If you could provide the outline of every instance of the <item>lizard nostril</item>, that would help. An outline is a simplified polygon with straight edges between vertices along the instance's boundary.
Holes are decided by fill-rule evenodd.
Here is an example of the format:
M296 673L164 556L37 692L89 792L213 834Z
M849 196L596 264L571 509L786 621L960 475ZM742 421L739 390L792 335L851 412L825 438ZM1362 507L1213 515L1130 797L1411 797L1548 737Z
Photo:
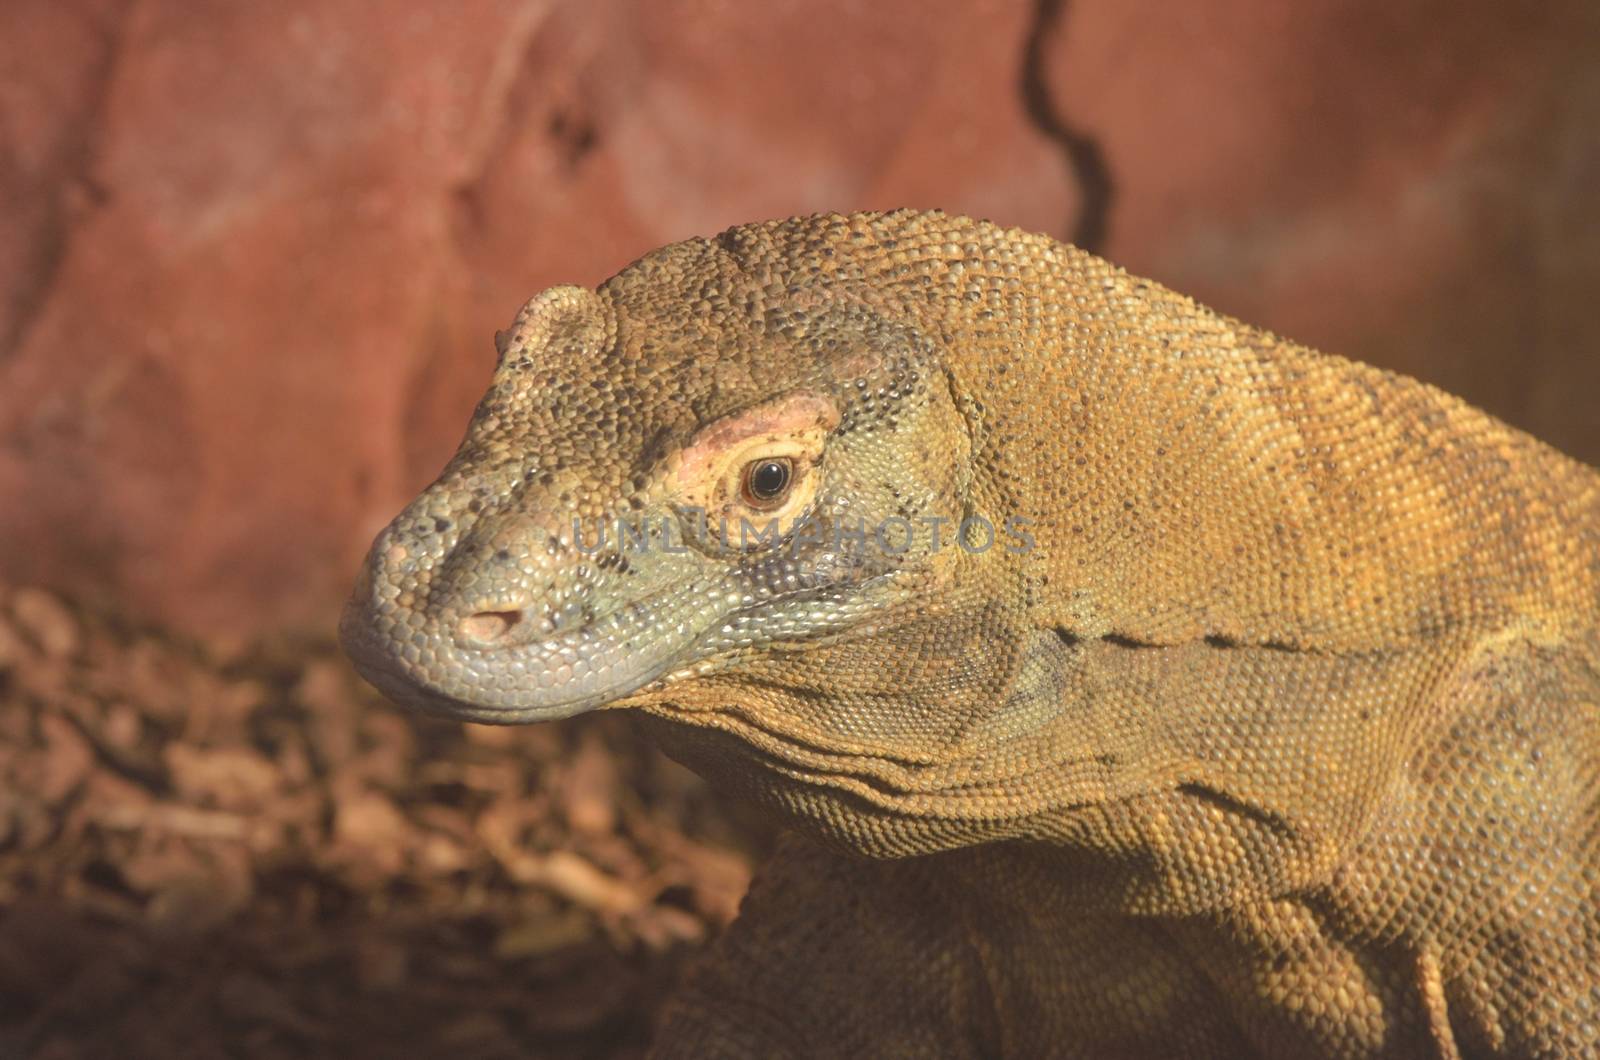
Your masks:
M460 631L464 638L481 643L493 643L502 639L521 623L524 616L521 610L480 611L463 619L460 624Z

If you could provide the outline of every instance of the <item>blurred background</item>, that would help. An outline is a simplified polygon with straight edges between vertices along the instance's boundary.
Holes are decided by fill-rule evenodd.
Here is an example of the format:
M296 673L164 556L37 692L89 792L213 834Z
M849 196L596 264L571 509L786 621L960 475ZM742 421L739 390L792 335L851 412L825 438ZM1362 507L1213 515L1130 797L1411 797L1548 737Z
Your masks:
M1592 464L1600 445L1600 4L1414 0L966 0L389 0L2 0L0 41L0 1056L632 1056L681 964L727 920L769 835L638 741L623 717L512 731L426 723L391 710L354 680L329 642L338 607L369 539L444 464L494 364L493 333L544 285L599 282L654 246L750 220L826 210L931 206L1049 233L1287 337L1433 381Z

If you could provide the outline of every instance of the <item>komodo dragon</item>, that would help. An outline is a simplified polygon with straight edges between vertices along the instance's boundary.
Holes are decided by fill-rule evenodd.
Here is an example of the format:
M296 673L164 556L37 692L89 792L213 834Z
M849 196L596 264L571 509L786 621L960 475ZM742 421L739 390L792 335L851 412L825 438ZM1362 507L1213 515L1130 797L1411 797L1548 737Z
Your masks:
M527 723L615 705L641 711L660 743L726 794L763 805L796 832L758 874L741 914L668 1012L657 1049L667 1056L1578 1056L1600 1049L1600 474L1417 381L1293 345L1049 239L937 213L900 212L757 223L651 252L596 290L557 286L533 298L499 339L500 365L458 452L437 480L377 538L341 627L362 674L399 702L472 722Z

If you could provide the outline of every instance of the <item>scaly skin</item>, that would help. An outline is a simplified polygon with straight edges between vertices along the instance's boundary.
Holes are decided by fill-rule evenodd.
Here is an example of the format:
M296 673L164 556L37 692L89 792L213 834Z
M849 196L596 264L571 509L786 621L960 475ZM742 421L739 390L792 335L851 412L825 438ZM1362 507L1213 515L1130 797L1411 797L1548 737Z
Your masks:
M598 289L545 291L500 338L501 363L456 458L377 540L341 629L361 672L401 703L469 720L527 723L609 705L644 711L667 749L734 796L765 804L798 833L758 877L742 914L668 1015L661 1055L1581 1056L1600 1044L1600 632L1600 475L1427 385L1280 341L1051 240L944 215L897 212L755 224L653 252ZM697 509L718 520L778 528L758 541L701 532ZM656 535L643 548L595 538L617 516Z

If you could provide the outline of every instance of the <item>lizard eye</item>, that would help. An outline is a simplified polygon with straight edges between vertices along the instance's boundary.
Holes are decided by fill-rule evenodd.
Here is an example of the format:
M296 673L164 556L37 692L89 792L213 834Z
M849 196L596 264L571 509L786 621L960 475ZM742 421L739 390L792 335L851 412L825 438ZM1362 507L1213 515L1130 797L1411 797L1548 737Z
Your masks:
M743 501L755 508L768 509L778 507L787 496L794 479L794 467L792 459L785 457L769 457L750 462L744 469L741 492Z

